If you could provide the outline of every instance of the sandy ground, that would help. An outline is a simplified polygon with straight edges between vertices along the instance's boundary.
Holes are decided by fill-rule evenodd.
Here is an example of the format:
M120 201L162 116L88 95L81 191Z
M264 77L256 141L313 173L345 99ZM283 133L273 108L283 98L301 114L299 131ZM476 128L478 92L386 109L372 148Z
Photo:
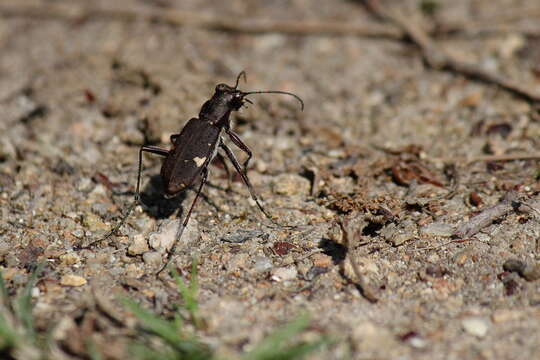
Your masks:
M44 331L52 328L65 358L83 355L82 337L91 336L108 358L124 358L127 339L122 326L105 313L126 314L117 297L132 297L156 313L168 316L180 299L170 277L155 278L168 242L193 199L193 190L167 201L161 197L160 157L145 155L142 190L143 205L138 206L118 234L88 250L80 247L108 232L130 205L136 185L139 146L146 144L168 148L170 135L178 132L212 94L217 83L233 84L241 69L247 72L247 82L239 82L243 90L282 90L296 93L306 102L303 113L293 98L279 95L251 95L252 104L233 115L234 129L254 153L248 173L268 212L293 228L273 226L256 207L239 177L234 177L230 191L222 164L211 165L209 183L176 250L174 265L188 278L193 256L199 258L200 310L208 325L201 338L220 354L234 356L252 347L273 329L307 311L313 319L305 340L327 334L337 343L312 358L325 359L531 359L540 354L540 286L538 269L540 231L538 211L509 211L470 237L451 237L459 225L498 202L513 189L520 202L540 199L539 160L485 161L486 156L540 153L540 117L530 104L494 86L426 67L414 45L392 38L344 35L227 32L203 26L177 26L143 18L130 20L101 14L73 19L38 14L9 17L0 11L0 264L11 293L25 284L33 265L42 260L47 264L35 295L37 327ZM489 22L509 9L534 9L511 21L507 31L453 33L437 38L438 45L461 60L471 62L540 91L540 35L538 1L440 1L434 16L420 18L419 1L388 2L427 24L433 21ZM33 3L76 14L83 9L128 10L138 12L180 10L231 20L309 21L381 25L355 1L171 1L0 1L0 9ZM515 258L531 271L514 272L502 264ZM361 294L358 275L363 276L364 286L379 301L370 302ZM82 325L88 317L97 323L90 331ZM239 159L246 157L232 145Z

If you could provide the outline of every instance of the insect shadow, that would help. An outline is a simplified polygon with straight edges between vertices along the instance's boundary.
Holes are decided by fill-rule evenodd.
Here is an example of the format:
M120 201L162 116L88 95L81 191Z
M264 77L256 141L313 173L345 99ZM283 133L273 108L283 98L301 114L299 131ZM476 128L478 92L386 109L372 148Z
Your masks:
M182 205L187 196L187 192L182 192L173 197L169 198L164 197L163 194L164 185L161 176L157 175L152 175L149 180L140 193L140 202L143 206L143 210L147 215L156 219L165 219L171 217L175 212L177 217L183 216L184 208Z
M185 208L183 205L185 201L188 197L190 192L195 192L198 190L192 186L185 189L189 191L183 191L172 197L164 197L163 192L164 186L163 181L160 175L152 175L148 182L140 192L140 200L139 204L141 204L144 212L151 217L160 220L170 218L174 213L177 218L183 218ZM205 194L201 192L200 196L204 202L213 207L217 213L223 210ZM212 184L209 181L208 186L223 191L233 192L233 190L228 189Z

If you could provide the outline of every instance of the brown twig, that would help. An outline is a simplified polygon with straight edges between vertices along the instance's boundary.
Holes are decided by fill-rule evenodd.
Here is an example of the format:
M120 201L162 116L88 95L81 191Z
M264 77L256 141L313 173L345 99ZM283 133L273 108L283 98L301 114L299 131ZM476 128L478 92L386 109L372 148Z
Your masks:
M536 36L540 33L540 29L529 26L531 25L515 23L521 20L525 19L529 20L540 17L540 7L536 6L528 6L511 8L507 8L502 11L494 13L483 13L474 19L463 19L448 21L444 21L437 24L438 32L445 33L464 33L468 34L497 33L511 32L521 34L525 36Z
M526 202L518 201L518 194L513 191L509 191L499 203L482 211L482 212L463 224L455 231L454 236L461 239L473 236L481 230L489 225L499 218L505 216L513 211L540 213L537 207L540 207L540 201L536 200L530 200Z
M45 20L60 20L77 22L88 19L104 19L120 21L134 21L139 20L156 22L176 26L194 26L214 30L257 34L268 33L279 33L304 36L311 35L358 36L378 38L403 39L407 34L397 27L379 24L349 23L322 20L296 21L277 21L270 19L239 19L221 18L196 12L174 9L154 9L150 8L138 9L120 9L77 7L51 3L44 6L20 5L0 5L0 16L9 17L21 17ZM506 23L533 16L539 16L540 8L526 8L514 10L510 13L506 12L495 14L488 19L482 18L477 21L458 21L436 24L425 30L434 36L440 35L445 36L456 33L475 33L512 32L532 36L540 35L540 29L520 26Z
M343 235L343 244L347 249L346 261L348 260L354 273L355 277L355 282L360 292L369 302L374 303L378 302L378 299L374 291L370 287L365 280L363 275L355 261L352 252L354 246L353 242L356 242L355 236L351 234L347 224L343 224L346 220L339 222Z
M442 244L437 245L433 246L418 248L413 249L413 251L418 251L435 250L439 248L447 246L454 243L461 243L471 241L474 239L453 239L455 240L451 240Z
M528 101L536 103L540 103L540 94L533 91L512 80L506 78L494 73L483 69L473 64L463 62L446 53L436 45L426 32L409 19L402 14L382 6L379 0L364 0L364 3L369 10L378 17L391 22L400 27L415 44L420 48L424 59L429 66L437 70L444 70L459 74L469 78L496 85Z
M476 162L491 162L504 161L527 160L540 160L540 153L513 153L515 154L492 155L486 155L470 157L459 157L437 158L430 158L429 160L434 162L451 163L461 163L470 164Z
M91 7L70 7L62 6L51 3L46 6L0 5L0 15L6 17L21 17L45 20L60 20L78 22L88 19L103 19L129 22L138 20L142 21L157 22L177 26L193 26L214 30L257 34L262 33L280 33L292 35L315 35L319 34L334 35L345 35L401 39L404 33L395 27L377 24L351 23L324 21L283 21L252 19L239 19L215 16L201 13L175 9L153 9L149 8L129 9L118 9Z

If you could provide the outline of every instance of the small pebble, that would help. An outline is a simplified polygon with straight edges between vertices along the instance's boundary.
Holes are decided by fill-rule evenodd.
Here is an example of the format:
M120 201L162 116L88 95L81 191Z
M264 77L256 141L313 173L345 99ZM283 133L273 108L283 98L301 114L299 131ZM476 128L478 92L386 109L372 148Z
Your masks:
M440 265L435 265L431 264L426 267L426 274L430 276L438 278L442 277L449 272L446 269Z
M312 266L306 274L305 277L306 280L311 281L320 275L325 273L329 271L329 268L325 267Z
M305 178L295 174L283 174L276 177L273 183L273 190L275 194L282 195L288 195L288 196L300 194L308 194L310 190L310 184L309 180Z
M540 264L538 264L532 265L530 264L526 266L521 275L528 281L534 281L539 279L540 277Z
M63 265L71 265L76 264L80 262L80 257L75 253L67 253L69 254L64 254L59 257L60 260Z
M518 320L522 318L523 316L523 312L516 310L502 309L500 309L495 311L492 315L492 321L495 323L501 323L505 322Z
M261 256L257 256L256 258L255 256L253 268L257 273L263 273L272 269L273 268L273 264L271 260L269 258Z
M384 238L394 246L399 246L408 241L415 239L416 235L416 225L410 221L406 221L398 226L393 223L383 228L380 233Z
M373 322L358 320L357 321L350 335L355 344L357 351L366 352L377 352L382 350L380 349L392 349L397 347L397 340L395 336L391 331L384 327L376 325ZM384 358L384 356L379 356L375 358Z
M414 239L414 235L410 233L405 233L397 232L399 233L395 233L395 234L390 240L393 246L399 246L408 241Z
M469 195L469 200L472 206L478 207L483 204L482 198L475 192L471 192Z
M91 191L93 189L94 185L93 180L92 182L91 178L84 177L80 179L79 179L76 185L76 189L81 192L87 193Z
M231 271L236 271L242 269L246 269L247 267L247 262L249 258L249 255L245 253L238 253L240 254L235 254L227 263L226 265L228 270Z
M503 264L503 268L505 271L518 273L522 277L528 281L534 281L540 278L540 264L528 264L520 260L516 259L509 259Z
M13 248L4 240L0 240L0 257L2 257L8 253Z
M277 268L272 271L272 274L271 279L277 282L285 281L295 279L297 276L297 271L296 267L292 266L288 266L290 267L283 267Z
M86 279L80 276L74 275L69 274L69 275L63 275L60 281L60 284L66 286L77 287L85 285L88 281Z
M331 267L333 263L331 257L327 255L319 253L317 253L310 257L313 262L313 266L323 268L327 267Z
M221 241L232 243L243 243L253 238L268 237L268 234L266 234L262 231L258 230L251 230L239 229L231 233L229 233L222 237Z
M469 334L480 338L484 337L487 333L488 329L488 325L485 320L475 317L471 317L462 320L462 326L465 331Z
M90 212L85 214L83 220L83 224L86 228L92 232L103 231L108 231L109 227L102 221L100 217Z
M526 265L523 261L516 259L508 259L503 265L503 269L506 271L511 272L515 272L520 273L525 269Z
M145 140L144 135L137 127L137 123L138 121L136 117L132 116L127 117L123 123L123 128L120 132L119 137L122 141L128 144L137 145L143 145Z
M79 239L83 239L85 236L85 231L83 229L79 228L76 229L70 232L70 234Z
M149 243L151 248L160 252L163 253L170 251L176 239L176 235L178 230L181 225L181 219L171 219L163 222L158 231L150 234L149 239ZM184 230L180 240L177 246L189 245L198 240L199 237L198 222L192 218Z
M143 234L138 234L134 236L133 235L132 241L128 248L128 254L133 256L140 255L150 250L149 249L147 242Z
M295 247L296 246L289 242L281 241L276 241L273 246L273 250L277 255L282 256L288 255L291 250L295 248Z
M144 263L153 267L158 267L162 265L162 256L159 252L155 251L147 251L149 252L145 252L142 256Z

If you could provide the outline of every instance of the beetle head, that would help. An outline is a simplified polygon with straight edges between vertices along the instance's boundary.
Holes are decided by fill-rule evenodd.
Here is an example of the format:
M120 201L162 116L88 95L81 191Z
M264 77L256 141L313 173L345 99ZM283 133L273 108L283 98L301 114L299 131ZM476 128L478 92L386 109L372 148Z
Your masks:
M226 121L231 111L238 111L244 104L244 102L252 103L246 96L254 94L274 93L287 95L295 97L300 103L303 111L304 104L301 98L294 94L289 92L272 90L266 91L258 91L244 92L238 89L239 80L243 76L246 80L246 76L243 70L237 77L234 88L226 84L218 84L215 89L215 92L211 99L206 102L201 109L200 118L208 120L216 123Z

